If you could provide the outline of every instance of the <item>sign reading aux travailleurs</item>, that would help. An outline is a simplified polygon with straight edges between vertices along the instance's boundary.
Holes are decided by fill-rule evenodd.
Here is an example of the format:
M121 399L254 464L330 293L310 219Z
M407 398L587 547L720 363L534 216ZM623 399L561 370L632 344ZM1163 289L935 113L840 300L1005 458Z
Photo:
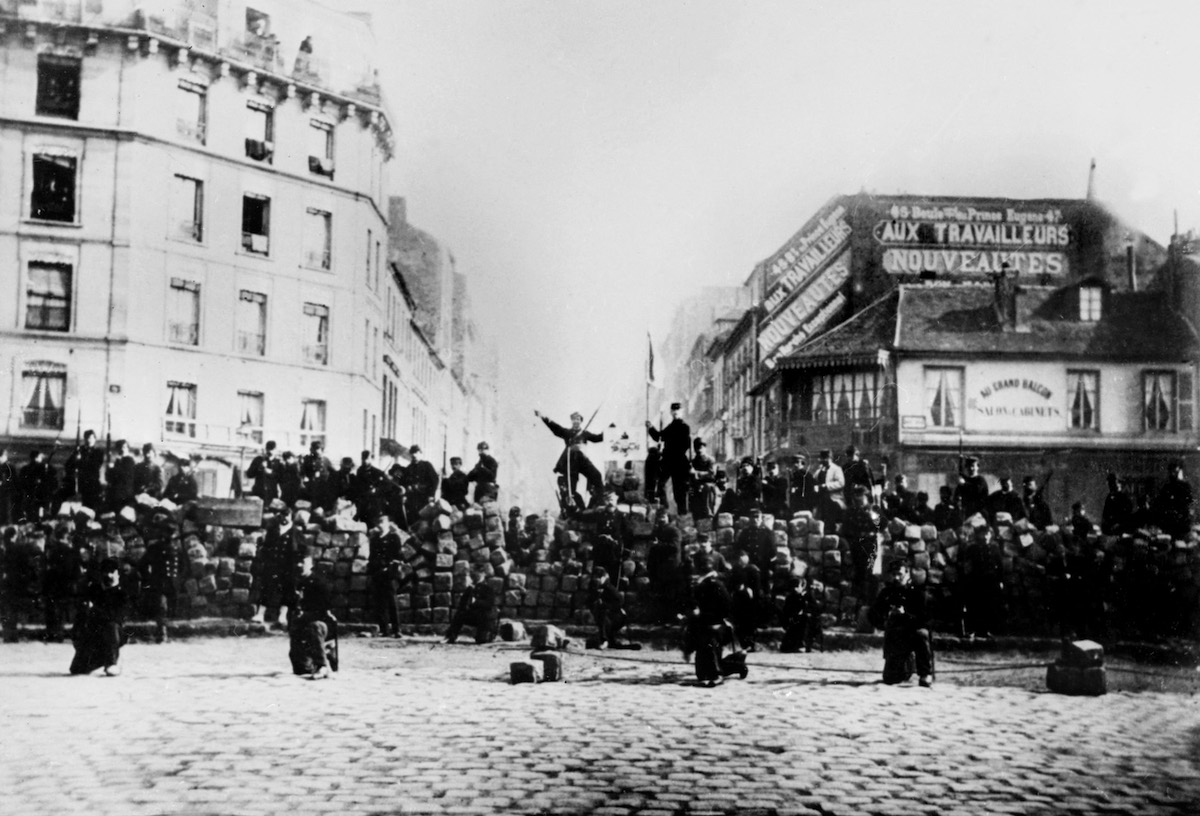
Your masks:
M1067 272L1067 248L1071 240L1070 230L1060 209L1029 207L896 204L889 210L890 219L877 222L873 236L883 246L882 265L887 272L895 274L916 274L929 271L944 275L985 275L999 270L1005 264L1023 274L1060 276Z

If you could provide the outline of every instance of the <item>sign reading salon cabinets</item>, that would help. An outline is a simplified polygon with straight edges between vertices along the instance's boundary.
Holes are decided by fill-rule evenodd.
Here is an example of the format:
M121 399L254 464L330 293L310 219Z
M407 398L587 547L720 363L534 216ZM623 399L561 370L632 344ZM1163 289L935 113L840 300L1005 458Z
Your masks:
M1057 382L1064 375L1060 372L1055 378L1042 373L1031 373L1018 367L1006 366L990 366L977 370L968 370L966 389L966 426L974 431L995 432L1062 433L1068 426L1063 392L1065 385Z

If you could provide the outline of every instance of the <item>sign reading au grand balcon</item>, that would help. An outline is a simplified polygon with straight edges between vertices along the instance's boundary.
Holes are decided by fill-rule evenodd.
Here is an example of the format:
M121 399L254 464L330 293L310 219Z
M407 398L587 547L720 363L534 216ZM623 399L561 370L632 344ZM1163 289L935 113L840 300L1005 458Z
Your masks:
M916 274L932 272L944 276L971 275L985 276L1005 266L1026 275L1061 277L1068 272L1067 250L1072 235L1060 209L947 205L894 204L888 213L891 217L876 223L873 232L876 241L883 246L882 267L891 274Z

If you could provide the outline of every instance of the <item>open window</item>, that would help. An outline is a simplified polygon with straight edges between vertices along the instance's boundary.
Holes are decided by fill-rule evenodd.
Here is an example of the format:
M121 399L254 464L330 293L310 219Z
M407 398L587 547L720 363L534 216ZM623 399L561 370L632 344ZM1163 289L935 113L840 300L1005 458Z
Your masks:
M203 216L203 182L197 179L177 174L172 177L171 186L170 206L172 225L171 237L186 241L199 242L203 240L204 229Z
M250 100L247 104L247 119L245 143L245 155L253 160L268 163L272 163L274 146L273 141L273 108L269 104L255 100Z
M243 198L242 233L242 246L245 251L255 254L269 255L270 198L255 194L245 194Z
M305 247L305 265L311 269L327 270L331 269L332 217L329 212L309 207L306 212Z
M334 175L334 134L332 124L315 119L310 121L309 136L309 153L308 160L310 173L325 176L332 179Z
M67 223L75 223L76 217L77 159L72 156L38 153L32 158L32 184L30 217L34 219Z
M25 329L65 332L70 331L73 272L71 265L62 263L31 262L28 266L26 288Z

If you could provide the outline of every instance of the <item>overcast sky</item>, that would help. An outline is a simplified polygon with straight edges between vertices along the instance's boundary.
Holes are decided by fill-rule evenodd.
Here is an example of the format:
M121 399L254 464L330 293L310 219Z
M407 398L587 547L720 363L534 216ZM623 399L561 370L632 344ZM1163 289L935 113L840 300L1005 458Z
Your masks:
M1200 4L1086 2L924 3L665 0L650 2L530 0L378 0L374 6L384 88L394 112L398 151L391 171L393 192L407 197L410 221L447 243L470 282L478 322L500 343L508 398L559 417L615 398L641 375L647 329L661 342L676 303L700 286L739 284L832 195L859 191L1019 197L1084 197L1090 159L1097 160L1096 193L1122 218L1165 244L1176 208L1183 228L1200 225L1200 110L1191 93L1200 72Z

